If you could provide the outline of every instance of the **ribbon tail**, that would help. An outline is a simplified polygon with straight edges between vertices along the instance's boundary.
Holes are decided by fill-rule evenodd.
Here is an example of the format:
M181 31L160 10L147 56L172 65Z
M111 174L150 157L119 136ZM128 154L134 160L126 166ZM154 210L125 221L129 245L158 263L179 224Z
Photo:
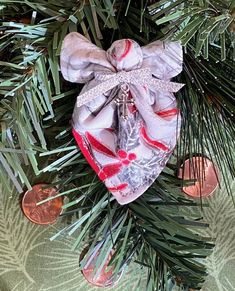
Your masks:
M185 84L173 82L161 80L155 79L152 78L152 79L148 81L148 85L149 85L151 89L159 91L168 92L173 92L171 93L178 92Z
M76 102L77 107L79 107L93 100L97 97L100 96L110 90L117 86L119 83L118 79L114 77L113 77L97 85L93 88L90 89L77 97L77 104Z

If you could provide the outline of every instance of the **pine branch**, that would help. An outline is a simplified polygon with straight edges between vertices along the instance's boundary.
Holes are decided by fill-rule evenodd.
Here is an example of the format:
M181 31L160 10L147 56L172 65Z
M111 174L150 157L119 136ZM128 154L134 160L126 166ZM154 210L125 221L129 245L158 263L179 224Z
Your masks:
M98 255L96 266L94 273L98 276L101 267L105 262L111 250L115 251L110 264L115 266L115 270L114 277L118 275L126 265L132 260L148 269L150 273L150 277L147 283L149 290L154 290L157 286L158 290L163 290L171 282L172 278L180 279L183 286L198 287L203 281L203 277L206 273L205 267L198 262L198 258L204 259L210 252L212 245L202 238L188 229L191 226L206 227L203 223L188 220L182 212L182 205L186 206L191 205L194 207L190 200L170 198L165 190L165 184L161 183L160 177L154 186L156 189L163 189L165 196L160 192L158 197L158 191L152 193L151 189L140 199L126 206L122 207L115 201L105 194L106 190L104 185L98 183L91 187L80 199L76 204L76 211L81 214L79 218L73 225L66 228L59 234L61 235L78 233L78 237L75 243L74 247L79 247L83 241L87 242L89 246L88 252L81 262L82 269L87 263L87 261L91 255ZM180 186L173 183L180 198ZM172 181L168 181L167 185L172 187ZM180 201L181 207L177 206ZM58 238L57 234L53 239ZM175 180L178 184L180 180ZM186 223L188 228L184 228ZM63 207L67 208L67 204Z
M208 59L209 46L221 48L221 59L225 60L227 55L231 50L234 58L234 32L233 27L235 20L234 10L235 4L230 1L212 1L186 1L180 0L174 1L166 0L164 1L158 1L147 8L151 16L151 20L160 25L165 39L180 40L183 46L185 46L193 41L195 50L195 55L196 57L202 54Z
M51 184L57 186L61 196L65 195L70 201L64 205L64 217L74 215L78 217L73 223L51 239L56 239L61 234L78 234L74 248L79 247L85 240L90 246L87 257L96 250L100 252L98 261L101 266L111 248L116 250L112 261L115 266L115 277L132 259L148 269L147 286L148 290L158 289L163 290L172 283L172 277L183 286L199 287L206 273L204 267L198 263L198 258L205 258L212 246L191 230L192 227L201 226L184 215L183 207L197 207L193 202L181 196L181 181L175 177L170 168L177 169L177 163L168 167L141 199L125 207L119 206L110 196L105 187L98 179L82 156L71 135L70 119L79 90L78 86L70 85L63 80L59 72L59 55L63 39L69 31L79 31L98 45L107 48L113 40L123 37L131 37L143 44L148 44L151 40L162 38L181 39L187 47L185 58L185 67L181 79L186 84L185 90L177 95L184 123L178 150L178 156L192 156L195 152L208 155L220 166L228 189L230 172L234 177L234 125L233 121L234 107L234 82L233 45L232 34L228 30L232 15L233 7L226 1L160 1L148 6L149 1L48 1L3 0L0 7L2 21L0 43L0 96L1 100L0 117L1 122L0 159L1 164L0 179L6 189L11 189L11 182L21 192L25 186L29 188L32 180L28 176L25 169L31 167L35 176L51 173ZM195 54L199 55L203 51L202 57L195 59ZM217 62L226 57L226 62ZM206 16L206 21L199 21ZM201 40L200 33L204 33Z
M178 149L178 156L187 158L199 153L205 155L214 160L221 170L222 178L229 193L231 193L231 178L234 178L235 172L234 139L235 134L234 115L235 106L234 85L234 73L235 68L233 62L228 60L225 62L219 60L219 53L217 49L211 50L209 56L210 62L202 58L195 59L193 47L190 47L185 56L184 71L181 82L187 83L185 89L178 94L178 100L183 119L183 124L181 134L181 142Z

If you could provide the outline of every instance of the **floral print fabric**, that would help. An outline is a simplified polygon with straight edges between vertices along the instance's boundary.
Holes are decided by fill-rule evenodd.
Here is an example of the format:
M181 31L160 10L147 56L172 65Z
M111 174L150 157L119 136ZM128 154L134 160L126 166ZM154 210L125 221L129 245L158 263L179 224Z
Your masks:
M116 102L120 89L120 85L80 107L75 106L73 116L73 134L82 152L99 177L105 184L108 189L115 197L120 204L126 204L136 199L145 192L158 176L165 166L175 146L180 130L181 120L174 95L169 92L164 92L150 89L147 85L131 85L127 100L133 100L127 104L128 117L125 121L120 115L120 107ZM61 55L61 70L65 79L72 82L85 83L82 93L96 86L101 81L95 80L95 74L101 72L110 72L129 71L142 68L150 68L153 75L159 79L168 81L182 71L182 49L179 43L167 43L156 41L144 47L140 47L135 41L128 39L119 40L114 42L107 52L97 47L82 35L73 32L66 37L63 44Z

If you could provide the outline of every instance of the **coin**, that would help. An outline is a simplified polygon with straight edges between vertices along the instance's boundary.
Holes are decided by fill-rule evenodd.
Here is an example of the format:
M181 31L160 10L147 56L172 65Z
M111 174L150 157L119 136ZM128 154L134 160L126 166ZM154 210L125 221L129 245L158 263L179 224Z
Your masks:
M88 282L94 286L101 287L109 287L113 286L118 282L121 277L123 273L123 270L119 273L117 278L116 281L113 281L114 270L113 267L108 267L108 265L115 251L111 251L103 267L98 276L96 276L94 271L95 267L95 264L99 254L99 251L93 258L93 259L88 258L88 264L82 269L82 273L85 278ZM85 255L81 253L81 257L80 260Z
M182 189L186 194L192 197L198 198L202 197L206 197L210 195L215 191L218 186L219 182L219 170L212 161L207 158L199 156L196 156L191 159L187 159L181 167L178 174L179 178L186 180L196 180L193 185L185 186Z
M48 184L37 184L32 187L32 190L28 190L24 195L22 202L22 208L25 215L28 219L34 223L42 225L52 224L55 223L62 210L62 206L63 202L62 197L58 197L54 199L39 205L37 203L44 200L57 194L57 189L52 187L48 188Z

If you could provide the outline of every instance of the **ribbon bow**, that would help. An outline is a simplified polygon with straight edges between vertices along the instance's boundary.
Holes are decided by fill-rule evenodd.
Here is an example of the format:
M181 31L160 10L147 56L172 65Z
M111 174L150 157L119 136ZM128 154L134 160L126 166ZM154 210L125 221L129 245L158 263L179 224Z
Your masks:
M150 68L143 68L139 69L133 70L127 72L125 71L121 71L116 73L104 71L95 73L95 79L102 82L77 97L77 107L81 106L112 89L121 84L129 84L141 86L147 85L151 89L155 91L172 92L176 92L180 90L185 84L166 81L160 80L153 77Z

